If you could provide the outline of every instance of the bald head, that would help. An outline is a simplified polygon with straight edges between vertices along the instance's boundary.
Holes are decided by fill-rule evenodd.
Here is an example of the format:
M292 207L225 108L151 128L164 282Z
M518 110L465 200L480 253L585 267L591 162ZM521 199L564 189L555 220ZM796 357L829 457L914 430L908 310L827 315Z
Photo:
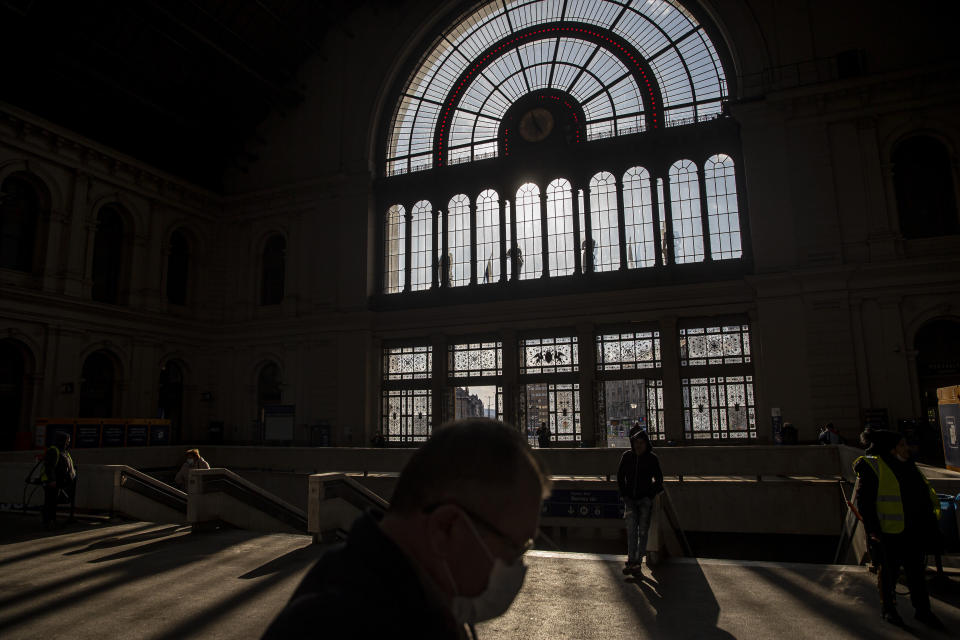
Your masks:
M400 515L412 514L448 500L460 501L475 505L490 501L497 501L516 494L535 495L537 500L545 498L550 492L550 481L519 432L498 421L477 418L450 422L438 428L428 442L414 454L402 472L392 499L390 512Z

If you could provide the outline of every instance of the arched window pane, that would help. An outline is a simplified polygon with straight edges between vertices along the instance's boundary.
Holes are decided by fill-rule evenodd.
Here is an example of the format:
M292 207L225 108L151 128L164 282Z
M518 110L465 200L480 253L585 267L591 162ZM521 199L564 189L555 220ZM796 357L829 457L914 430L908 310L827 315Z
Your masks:
M652 185L649 172L644 167L632 167L623 176L623 194L628 268L638 268L654 266L656 262L655 251L656 238L654 234L652 196L651 191Z
M167 272L166 293L168 301L172 304L185 305L187 300L190 252L187 238L183 230L176 230L171 234L169 252L167 264Z
M33 267L33 257L39 213L39 200L37 192L28 181L13 174L5 180L0 188L0 267L24 271L31 271Z
M703 261L704 257L702 220L697 167L691 160L680 160L673 164L669 169L673 230L673 242L675 262L679 264Z
M561 178L550 183L547 188L547 216L550 275L555 276L561 276L573 274L575 267L575 260L574 255L576 244L574 236L573 221L572 194L570 182Z
M901 231L906 238L932 237L960 233L960 219L958 213L949 152L940 141L929 136L914 136L899 143L893 154L893 174Z
M590 200L592 224L592 237L594 244L594 270L598 272L609 271L618 269L620 264L618 217L616 194L616 179L610 172L600 172L593 177L590 182Z
M98 215L97 229L95 238L92 271L92 286L91 295L94 300L112 304L116 304L119 299L120 278L123 260L123 249L125 229L121 214L112 206L108 205L101 209Z
M114 389L116 374L113 360L107 352L97 351L88 356L84 362L82 369L80 390L79 417L91 417L108 418L113 417L114 403Z
M413 291L428 289L432 285L431 270L433 249L432 244L432 206L430 202L424 200L416 203L413 208L411 224L412 252L411 287Z
M500 280L500 236L499 213L499 197L496 191L487 189L478 195L476 208L477 244L477 267L478 281L482 284L496 282Z
M742 254L734 161L729 155L719 154L711 157L705 162L704 173L712 256L714 260L741 258Z
M281 303L285 294L285 259L286 243L285 238L279 235L274 235L268 239L265 245L262 260L261 305L272 305Z
M470 283L470 198L464 194L458 194L451 199L448 204L448 265L449 273L448 277L450 286L463 286Z
M384 281L384 293L397 293L403 291L406 265L406 231L405 208L401 205L393 205L388 210L385 225L385 238L384 261L385 268Z
M516 195L516 230L517 236L515 244L518 250L518 258L520 279L530 279L539 277L542 273L542 237L540 203L540 195L539 188L534 184L528 183L521 186Z

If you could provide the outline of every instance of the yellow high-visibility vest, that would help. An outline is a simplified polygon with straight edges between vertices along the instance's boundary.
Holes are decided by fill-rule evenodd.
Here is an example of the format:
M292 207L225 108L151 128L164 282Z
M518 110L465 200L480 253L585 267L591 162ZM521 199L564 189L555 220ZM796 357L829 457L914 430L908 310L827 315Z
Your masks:
M44 461L43 470L40 478L41 482L46 483L51 481L46 472L47 465ZM57 454L57 462L59 459L60 453L58 447L54 446L50 446L49 449L53 449ZM54 470L56 465L56 461L54 464Z
M899 484L896 476L891 468L879 456L860 456L854 462L852 466L856 467L860 460L866 460L878 477L878 492L876 502L876 509L883 533L894 534L904 532L904 513ZM939 521L941 515L940 502L936 492L922 473L920 472L927 486L936 517Z

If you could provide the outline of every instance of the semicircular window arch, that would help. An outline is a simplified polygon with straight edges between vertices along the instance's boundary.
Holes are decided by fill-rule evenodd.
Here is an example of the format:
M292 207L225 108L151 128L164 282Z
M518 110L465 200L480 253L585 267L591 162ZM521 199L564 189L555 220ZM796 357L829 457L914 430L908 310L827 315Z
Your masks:
M674 0L496 0L479 6L440 37L419 63L403 89L389 129L386 153L386 174L393 175L504 155L501 124L509 108L523 96L539 91L552 91L570 97L584 117L583 130L588 141L712 119L720 114L722 102L727 96L727 81L717 50L704 28L687 9Z

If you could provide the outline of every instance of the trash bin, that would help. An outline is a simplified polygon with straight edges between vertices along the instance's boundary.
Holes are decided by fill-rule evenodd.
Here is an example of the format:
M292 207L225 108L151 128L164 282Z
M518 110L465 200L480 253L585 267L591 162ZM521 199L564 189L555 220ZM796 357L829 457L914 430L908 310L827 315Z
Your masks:
M960 504L960 493L956 496L937 493L940 502L941 512L941 516L939 524L941 532L943 536L944 550L949 552L952 551L960 550L960 533L958 529L957 511Z

